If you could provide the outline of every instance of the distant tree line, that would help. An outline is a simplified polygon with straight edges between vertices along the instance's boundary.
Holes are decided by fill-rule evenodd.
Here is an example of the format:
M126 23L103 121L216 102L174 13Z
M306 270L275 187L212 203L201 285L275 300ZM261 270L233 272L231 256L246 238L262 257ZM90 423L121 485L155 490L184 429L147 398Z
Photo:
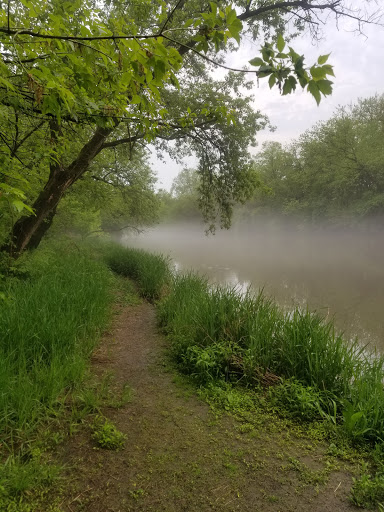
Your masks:
M361 99L355 104L338 108L333 116L328 120L317 124L292 143L286 146L274 141L264 143L259 153L255 156L253 164L254 180L259 184L252 198L237 212L237 216L247 218L264 214L278 214L289 217L297 217L309 221L353 222L363 219L369 219L384 215L384 95L377 95L367 99ZM191 190L193 174L192 170L184 170L176 180L172 191L173 201L167 211L175 217L179 215L184 218L191 212L192 216L196 216L198 201L198 175Z

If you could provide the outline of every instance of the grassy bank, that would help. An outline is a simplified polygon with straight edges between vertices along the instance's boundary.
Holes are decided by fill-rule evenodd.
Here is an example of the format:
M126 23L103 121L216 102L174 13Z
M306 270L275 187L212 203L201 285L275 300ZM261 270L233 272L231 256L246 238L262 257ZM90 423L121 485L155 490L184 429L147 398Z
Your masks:
M115 244L104 244L103 251L104 260L110 269L116 273L135 280L138 285L140 293L142 296L151 302L158 300L166 292L170 282L171 275L168 258L160 254L152 254L142 250L126 248Z
M192 376L201 384L222 381L257 389L273 384L270 388L271 399L277 401L293 415L305 420L323 419L339 426L352 440L373 443L380 442L384 437L384 359L367 353L357 342L347 343L336 333L332 323L325 321L315 313L298 308L286 314L270 299L261 294L255 295L249 292L245 296L235 289L226 287L210 287L205 279L193 274L174 276L170 292L159 305L159 323L171 339L173 356L182 370Z
M0 309L0 385L2 392L0 396L0 428L2 432L7 432L33 429L36 424L56 402L58 397L63 391L81 379L87 361L101 330L106 324L111 296L112 276L106 267L76 250L64 255L49 251L37 253L22 267L22 278L9 278L3 289L7 298Z
M172 275L167 258L110 244L92 246L39 250L18 266L17 277L8 276L1 289L6 298L0 308L0 426L3 464L0 468L0 508L16 503L14 510L25 510L12 497L36 486L35 474L45 485L50 483L58 471L53 464L43 464L39 452L24 449L44 422L58 414L71 390L79 386L100 332L107 324L115 281L112 272L134 279L142 296L157 304L159 324L169 338L171 355L180 370L191 378L209 401L231 410L233 403L261 403L257 413L263 414L263 407L301 423L327 425L323 432L331 432L333 443L337 439L372 449L376 475L371 477L368 470L354 486L355 504L373 506L384 499L384 466L382 462L384 431L384 358L368 354L356 343L346 343L329 322L309 311L297 309L287 314L262 293L241 295L235 288L211 287L205 279L195 274Z
M3 298L0 307L0 470L0 509L14 511L35 510L24 504L23 493L33 490L41 497L46 487L57 477L59 470L44 454L44 445L59 442L62 436L59 427L57 432L49 432L50 424L65 413L67 399L72 389L79 389L89 363L89 357L109 319L114 281L112 274L104 264L93 259L87 250L65 245L40 250L17 263L17 267L3 279L1 287Z

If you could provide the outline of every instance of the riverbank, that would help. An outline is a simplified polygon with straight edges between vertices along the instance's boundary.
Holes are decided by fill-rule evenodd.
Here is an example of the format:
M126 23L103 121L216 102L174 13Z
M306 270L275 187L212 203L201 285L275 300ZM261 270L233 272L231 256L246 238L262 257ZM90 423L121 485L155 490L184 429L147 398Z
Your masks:
M42 415L26 420L21 429L11 425L2 447L1 501L4 510L23 512L93 510L206 510L307 510L309 505L316 510L352 510L351 498L360 505L377 506L383 488L380 461L381 445L377 441L375 447L367 433L350 436L334 390L327 393L314 383L301 382L259 365L251 367L240 350L246 339L244 311L233 292L207 290L197 276L173 277L165 258L114 246L84 248L76 246L69 251L75 260L88 261L89 268L80 272L89 281L91 268L104 269L109 297L115 296L114 319L93 358L92 372L83 372L97 333L82 338L77 334L65 354L69 361L73 346L83 347L82 371L72 381L62 382L62 389L47 403L36 394ZM93 295L76 303L70 295L91 286L69 270L71 276L67 289L48 277L42 289L55 305L47 290L55 290L61 307L53 315L42 307L42 298L35 294L35 325L43 325L49 317L52 324L73 303L81 321L92 317L86 312L93 309ZM29 333L32 349L22 378L45 388L36 368L50 372L51 363L42 340L53 339L31 327ZM135 278L140 295L157 304L158 321L153 306L139 299L129 281L111 275L103 262L117 273ZM31 286L40 279L35 259L32 272L22 278ZM59 275L63 254L62 250L56 254L57 269L49 259L49 267ZM188 285L188 301L179 294L181 280ZM353 420L355 431L361 433L361 415ZM157 324L159 320L168 337L159 334ZM16 303L10 294L7 307L12 310ZM248 302L247 315L253 313L254 302ZM235 338L233 329L242 327L241 336ZM369 468L378 471L374 479L368 475ZM211 322L210 331L202 321L203 317ZM104 308L104 323L107 318L108 300ZM259 300L259 312L268 303ZM351 495L352 477L357 478ZM60 487L53 494L51 485ZM370 443L362 450L362 441ZM53 344L52 356L58 353ZM92 338L91 346L83 342Z
M124 449L117 451L98 449L92 439L90 427L85 425L59 449L59 458L69 469L66 473L72 486L67 486L61 496L61 509L66 512L83 510L88 512L125 511L203 512L212 510L226 512L238 510L274 512L307 511L309 506L315 512L355 510L348 497L353 475L357 474L359 463L338 458L324 442L308 437L285 422L269 415L264 416L247 402L245 395L233 393L233 409L227 412L197 396L195 388L179 377L169 365L166 339L157 332L155 308L144 302L136 306L123 307L115 320L111 331L103 340L93 359L94 371L101 376L105 372L113 372L115 389L121 389L128 381L131 391L131 400L118 410L107 405L101 411L126 437Z

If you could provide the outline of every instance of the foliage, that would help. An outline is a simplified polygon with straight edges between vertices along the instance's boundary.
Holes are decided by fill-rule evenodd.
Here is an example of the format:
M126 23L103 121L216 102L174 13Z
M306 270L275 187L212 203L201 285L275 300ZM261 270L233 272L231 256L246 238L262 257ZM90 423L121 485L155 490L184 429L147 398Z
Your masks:
M0 380L2 392L0 398L0 428L4 435L10 429L33 430L43 414L57 406L58 396L81 379L90 353L94 347L97 335L106 323L108 316L112 278L105 266L89 258L89 254L75 247L59 252L51 248L39 251L26 261L19 264L24 270L25 279L9 278L4 285L9 299L0 309L0 329L2 333L0 345Z
M234 354L239 352L239 347L233 346L234 345L226 340L225 342L216 342L204 348L194 345L188 346L186 352L182 354L182 362L179 367L184 370L201 383L205 383L219 379L229 379L229 375L231 359Z
M112 450L119 450L123 448L127 436L118 430L112 422L106 418L101 416L97 416L93 424L93 430L92 437L97 443L100 447L105 449Z
M135 279L139 286L141 295L151 301L154 301L160 298L164 292L169 282L170 274L169 262L167 258L159 254L151 254L141 250L125 248L116 244L112 244L104 248L105 260L110 269L121 275Z
M365 466L365 470L359 479L354 479L351 495L352 502L357 506L369 509L374 509L383 510L384 504L384 474L379 474L372 476L367 472L367 468Z
M338 219L350 222L356 219L366 219L373 218L383 214L384 182L384 145L383 140L384 96L375 96L358 102L350 107L340 107L328 121L320 123L304 134L290 146L284 147L275 142L265 144L255 159L255 166L263 186L255 193L254 198L246 207L243 214L248 216L250 210L255 212L272 212L314 220L331 220Z
M289 379L275 387L270 387L270 397L273 404L278 407L279 412L286 412L288 416L303 421L312 421L322 419L325 417L330 418L336 423L337 413L336 396L329 393L323 392L310 386L305 386L294 379ZM332 410L332 416L328 415Z
M271 391L271 401L283 407L289 415L310 421L319 418L336 425L347 437L355 442L378 442L384 434L383 417L384 392L382 384L384 376L384 358L366 352L356 341L346 343L341 336L335 334L332 323L325 321L317 314L297 308L289 313L285 313L261 293L255 296L249 290L245 295L233 288L209 286L206 280L193 274L175 276L170 287L170 293L162 299L159 305L159 323L170 338L172 355L182 371L193 376L201 383L227 381L253 387L277 385L283 377L283 382Z
M41 488L48 487L56 480L61 469L57 466L46 464L38 457L33 457L27 462L19 457L14 457L10 456L4 464L0 466L0 505L6 505L11 507L13 499L28 491L28 492L35 491ZM2 510L10 510L7 508Z
M319 56L317 63L310 67L308 72L304 66L304 57L296 53L292 47L289 47L289 51L285 50L286 46L283 36L279 34L276 44L276 48L270 43L265 43L261 50L262 57L257 57L251 60L250 64L254 66L258 66L258 77L269 77L269 87L271 88L276 84L283 95L289 94L296 89L298 83L310 93L315 99L318 105L321 100L321 93L325 96L332 93L332 82L326 78L329 75L334 76L333 67L328 64L326 64L330 55L325 55Z
M64 3L54 0L16 0L0 11L0 36L2 57L0 64L1 201L5 201L10 212L3 218L11 241L2 247L16 256L27 248L36 248L51 224L61 200L72 186L91 170L91 165L107 153L125 144L131 157L139 144L157 143L160 150L179 141L186 151L196 153L199 159L201 206L208 222L212 224L218 219L223 226L228 226L234 203L248 198L255 185L247 148L254 140L255 132L266 123L258 112L252 112L251 98L241 95L241 87L248 87L243 80L230 75L221 81L212 80L209 73L211 66L222 66L223 52L241 43L241 35L272 40L261 47L263 64L248 72L259 77L270 76L270 85L278 84L284 95L293 91L297 80L318 102L321 94L331 93L330 83L325 77L333 72L324 55L309 69L304 68L303 59L292 50L284 54L285 42L308 27L316 27L318 15L333 13L336 18L352 15L360 25L374 19L339 2L319 5L300 0L287 8L281 3L245 5L240 1L202 4L198 1L179 2L172 7L163 1L130 3L111 0L100 6L92 0L76 0ZM110 175L121 177L121 170L117 164ZM123 176L124 188L128 186L129 172Z
M140 225L153 223L157 218L159 202L155 195L154 188L155 178L143 151L136 150L133 155L129 155L123 145L112 152L102 154L90 167L89 173L80 180L76 182L60 203L51 231L53 236L65 232L78 233L84 236L106 232L116 239L121 239L123 228L135 228Z

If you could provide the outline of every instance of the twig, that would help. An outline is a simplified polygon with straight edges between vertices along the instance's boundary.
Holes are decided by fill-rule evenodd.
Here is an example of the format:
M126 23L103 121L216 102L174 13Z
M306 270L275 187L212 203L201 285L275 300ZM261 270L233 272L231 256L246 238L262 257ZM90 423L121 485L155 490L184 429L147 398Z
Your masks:
M341 481L335 489L334 492L335 494L341 485Z

